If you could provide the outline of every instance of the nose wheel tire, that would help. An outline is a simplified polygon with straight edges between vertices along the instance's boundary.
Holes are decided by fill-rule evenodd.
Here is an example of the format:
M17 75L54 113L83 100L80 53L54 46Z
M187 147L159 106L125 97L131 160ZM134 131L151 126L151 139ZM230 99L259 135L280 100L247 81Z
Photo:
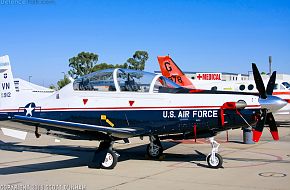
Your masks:
M208 166L212 168L221 168L223 163L223 161L222 156L217 153L214 154L216 155L210 154L208 155L206 161L207 159Z
M101 165L101 168L104 169L113 169L116 165L118 161L118 157L116 153L117 152L115 152L111 150L110 149L107 153L107 154L104 161Z
M163 153L163 149L162 146L156 145L158 144L152 144L151 146L151 143L147 145L147 154L150 158L154 159L158 159Z

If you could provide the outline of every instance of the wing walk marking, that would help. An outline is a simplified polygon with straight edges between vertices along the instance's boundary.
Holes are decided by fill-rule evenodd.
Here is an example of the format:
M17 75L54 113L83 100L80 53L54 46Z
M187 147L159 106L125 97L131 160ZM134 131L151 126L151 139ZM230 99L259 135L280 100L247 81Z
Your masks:
M116 126L113 124L115 123L112 123L109 119L108 120L106 115L105 115L101 115L101 120L107 121L105 122L107 123L112 127Z

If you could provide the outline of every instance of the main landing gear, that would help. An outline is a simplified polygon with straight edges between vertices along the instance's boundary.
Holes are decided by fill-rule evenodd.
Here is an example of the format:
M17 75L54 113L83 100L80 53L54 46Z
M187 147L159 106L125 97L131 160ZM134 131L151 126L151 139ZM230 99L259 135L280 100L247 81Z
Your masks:
M40 138L41 134L39 132L38 126L36 126L35 129L35 134L36 138Z
M89 164L88 166L89 168L93 168L112 169L116 166L118 161L118 157L120 156L117 152L112 149L113 145L114 142L110 140L106 140L101 142L97 150L95 151L93 159Z
M207 156L206 160L208 164L209 167L214 168L218 168L222 167L223 161L222 157L218 154L218 147L221 145L215 141L214 138L215 137L210 137L209 140L211 144L212 148L212 149L211 153Z
M153 159L159 159L163 153L163 148L161 144L160 140L158 136L149 136L150 143L147 146L147 150L146 148L147 154L148 156Z
M105 141L101 141L99 146L97 150L95 151L93 159L88 166L90 168L95 168L112 169L117 165L119 154L115 151L112 149L114 142L111 140L103 140ZM223 161L222 157L218 154L218 149L220 144L215 141L213 136L209 138L210 144L211 142L212 149L211 153L206 157L206 161L207 161L209 167L214 168L218 168L222 167ZM150 143L148 144L147 149L147 154L150 158L154 159L158 159L162 156L163 152L163 148L161 144L160 140L158 136L149 136Z

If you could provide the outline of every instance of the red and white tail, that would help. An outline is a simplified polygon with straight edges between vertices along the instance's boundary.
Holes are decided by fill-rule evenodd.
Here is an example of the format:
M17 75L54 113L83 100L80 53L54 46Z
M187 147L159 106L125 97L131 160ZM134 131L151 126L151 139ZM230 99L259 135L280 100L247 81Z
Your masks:
M189 78L187 78L183 72L181 70L169 56L157 56L160 67L161 72L163 76L164 76L181 86L192 89L195 89L195 87Z

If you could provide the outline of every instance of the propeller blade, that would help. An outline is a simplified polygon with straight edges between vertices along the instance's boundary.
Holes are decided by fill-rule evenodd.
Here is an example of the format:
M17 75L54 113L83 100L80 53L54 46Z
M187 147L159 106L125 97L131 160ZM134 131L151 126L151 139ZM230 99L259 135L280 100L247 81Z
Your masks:
M279 140L278 128L277 127L274 117L272 113L268 113L266 119L266 124L268 124L269 125L271 134L274 140Z
M252 63L252 67L254 79L256 84L256 87L259 92L260 96L262 99L266 99L267 97L265 87L261 76L257 67L255 63Z
M254 142L258 142L262 134L263 129L266 121L267 112L264 108L262 111L261 117L258 121L256 125L254 130L253 131L253 140Z
M266 94L268 95L272 95L273 94L274 86L275 88L276 75L276 71L274 71L271 76L269 81L268 82L266 90Z

